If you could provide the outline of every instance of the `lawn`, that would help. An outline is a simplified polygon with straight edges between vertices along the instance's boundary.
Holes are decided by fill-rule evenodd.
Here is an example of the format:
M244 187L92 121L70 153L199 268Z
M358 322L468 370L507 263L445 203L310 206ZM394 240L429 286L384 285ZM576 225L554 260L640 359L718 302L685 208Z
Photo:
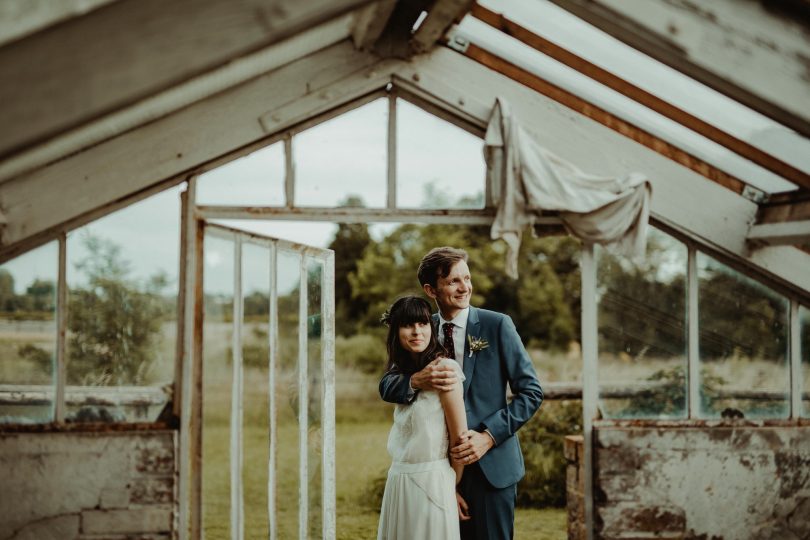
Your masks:
M337 539L348 540L375 538L379 514L377 488L385 475L391 460L386 451L386 442L390 425L390 406L381 403L376 394L376 379L353 373L338 373L336 387L337 403L336 461ZM204 518L205 536L210 540L230 538L230 486L229 455L230 374L228 370L215 368L206 372L204 442ZM267 426L266 371L248 368L245 375L244 457L245 539L267 539ZM278 492L277 501L279 538L297 538L298 508L298 432L285 390L290 388L286 381L279 381L277 401L279 418ZM564 509L518 509L516 517L516 538L561 539L566 537L566 515ZM319 493L318 470L311 471L309 484L311 507ZM317 445L313 443L311 452L317 452Z

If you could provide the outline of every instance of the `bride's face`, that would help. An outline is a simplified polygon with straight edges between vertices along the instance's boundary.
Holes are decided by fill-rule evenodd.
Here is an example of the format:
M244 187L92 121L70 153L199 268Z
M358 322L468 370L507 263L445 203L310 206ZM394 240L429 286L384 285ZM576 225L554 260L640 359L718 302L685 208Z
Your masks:
M399 327L399 338L401 346L407 351L413 354L417 354L423 352L428 345L430 338L432 329L430 323L422 323L416 322L409 325Z

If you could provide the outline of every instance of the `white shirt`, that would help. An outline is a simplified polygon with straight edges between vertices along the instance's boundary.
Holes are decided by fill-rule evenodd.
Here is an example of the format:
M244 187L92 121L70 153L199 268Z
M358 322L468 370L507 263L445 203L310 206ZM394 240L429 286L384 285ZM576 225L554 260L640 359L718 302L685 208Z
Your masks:
M469 313L469 307L462 310L450 321L445 320L439 312L439 342L443 344L444 338L444 334L443 325L447 322L454 324L453 331L453 339L455 355L455 359L463 369L464 359L464 355L466 336L466 329Z

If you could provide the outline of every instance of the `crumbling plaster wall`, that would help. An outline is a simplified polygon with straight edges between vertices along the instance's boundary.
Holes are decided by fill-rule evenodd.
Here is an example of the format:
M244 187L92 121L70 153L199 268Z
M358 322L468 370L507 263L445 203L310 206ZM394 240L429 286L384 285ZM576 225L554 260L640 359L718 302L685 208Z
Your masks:
M167 540L175 537L176 493L176 437L174 431L132 431L128 432L96 432L0 433L0 540L73 540L90 539L121 540L135 538L146 540Z
M810 538L810 426L599 427L595 431L594 489L597 536L601 538L660 538L743 539L778 539L789 540ZM569 462L569 514L580 519L582 514L577 503L581 457L581 444L572 439L567 441L566 456ZM568 527L574 538L580 530L576 527Z

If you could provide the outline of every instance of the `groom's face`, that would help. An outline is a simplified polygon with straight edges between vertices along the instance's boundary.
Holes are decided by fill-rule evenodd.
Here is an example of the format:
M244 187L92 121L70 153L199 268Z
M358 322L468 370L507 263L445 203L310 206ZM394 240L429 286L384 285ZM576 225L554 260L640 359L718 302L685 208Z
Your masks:
M436 288L425 283L424 288L427 295L434 299L443 317L448 320L453 318L462 310L469 306L471 294L473 289L470 272L467 263L462 260L452 266L447 276L438 278Z

